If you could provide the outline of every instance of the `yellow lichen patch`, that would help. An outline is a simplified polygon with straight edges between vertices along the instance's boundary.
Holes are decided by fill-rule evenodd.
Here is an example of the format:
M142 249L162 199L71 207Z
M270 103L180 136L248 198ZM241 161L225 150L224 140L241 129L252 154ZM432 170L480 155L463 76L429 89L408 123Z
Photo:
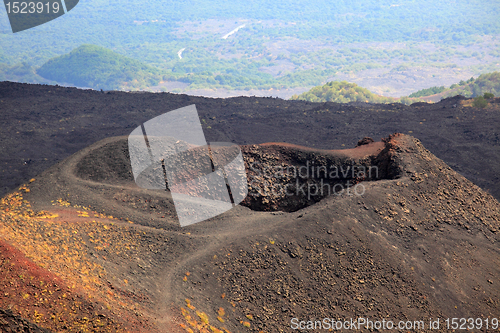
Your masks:
M242 325L248 328L250 328L250 326L251 326L249 322L245 321L241 321L239 322L243 324Z
M58 198L60 199L57 199L55 204L54 205L56 204L63 207L68 207L72 204L71 203L67 201L62 199L63 198Z
M22 191L26 193L29 193L30 191L30 189L25 185L22 186L18 188L20 189L17 190Z
M251 314L247 314L246 317L247 318L250 320L253 320L253 316Z
M220 307L217 312L218 315L222 317L223 316L225 315L225 310L221 307Z
M180 324L181 327L185 329L188 333L194 333L194 331L190 328L188 327L184 324Z
M203 323L207 324L209 323L209 319L207 315L204 312L196 311L196 313L200 319Z
M190 300L188 299L184 300L186 301L186 304L189 309L193 310L197 309L195 307L190 304Z
M48 219L53 219L59 217L59 215L55 213L50 213L46 211L41 211L35 215L35 218Z
M186 324L179 325L188 332L194 332L207 333L211 332L218 333L231 333L223 327L221 329L209 324L209 319L207 314L203 312L199 311L194 311L199 319L198 322L193 315L192 317L190 313L187 309L181 307L181 311L184 318ZM192 311L196 308L191 305L190 299L185 299L186 304Z
M40 313L36 310L34 310L33 317L35 323L40 323L40 322L42 319L43 318L43 314Z
M77 211L79 217L89 217L89 213L86 211Z

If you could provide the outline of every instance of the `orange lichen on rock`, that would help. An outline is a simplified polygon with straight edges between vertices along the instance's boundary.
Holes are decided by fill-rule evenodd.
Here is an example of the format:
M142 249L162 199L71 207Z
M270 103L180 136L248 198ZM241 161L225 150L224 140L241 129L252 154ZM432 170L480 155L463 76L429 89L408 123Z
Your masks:
M207 333L211 332L218 333L231 333L225 328L220 329L214 326L209 323L209 318L207 314L201 311L195 310L195 307L191 305L191 301L189 299L185 299L186 303L189 309L195 311L196 316L192 315L188 309L181 308L182 315L186 323L181 323L180 326L187 332L192 333L196 332L203 333ZM224 314L224 311L221 307L218 312L219 316L219 321L224 322L220 316ZM199 321L195 320L198 316Z
M88 252L100 255L102 251L124 252L136 245L128 235L120 230L113 230L106 221L94 221L86 220L82 223L75 223L79 218L90 217L87 211L75 211L67 201L57 200L58 204L64 208L56 213L49 211L34 212L28 201L23 199L22 191L28 193L26 185L0 200L0 248L1 252L0 271L1 275L0 285L3 292L0 296L0 308L11 308L20 315L44 327L57 331L65 327L71 331L86 332L120 332L124 331L139 332L147 326L147 331L155 331L145 321L134 318L133 314L142 310L137 303L123 295L115 293L109 296L110 287L106 282L106 271ZM108 312L104 317L99 316L96 309L100 308ZM119 313L120 320L112 321L113 313Z
M67 286L61 278L37 265L12 246L0 240L0 271L1 275L0 284L0 308L9 308L15 313L33 322L42 327L55 331L61 331L65 330L83 332L124 332L128 331L123 325L113 320L108 311L101 311L97 309L96 304L90 302Z

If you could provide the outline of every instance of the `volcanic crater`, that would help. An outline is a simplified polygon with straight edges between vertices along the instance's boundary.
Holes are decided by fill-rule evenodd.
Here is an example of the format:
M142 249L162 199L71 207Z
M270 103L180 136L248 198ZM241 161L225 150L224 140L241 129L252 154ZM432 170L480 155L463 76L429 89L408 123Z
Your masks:
M20 190L25 207L20 219L7 214L2 217L3 231L8 242L19 248L36 264L76 286L71 292L91 302L94 312L85 316L95 331L107 331L95 323L98 318L108 318L117 331L170 332L216 330L235 332L279 332L288 330L291 318L314 318L367 316L402 320L454 316L495 317L498 313L500 252L498 247L500 224L500 206L494 198L455 172L422 146L419 140L406 135L395 134L379 142L364 138L356 148L343 150L321 150L280 143L242 146L250 192L243 204L219 216L183 228L179 226L170 192L163 190L146 190L135 185L129 161L126 137L113 137L97 142L44 172ZM324 179L330 186L351 184L363 186L363 193L344 190L317 197L292 191L292 186L305 184L312 189ZM344 170L345 177L314 177L312 165ZM32 309L23 315L46 329L61 329L50 320L50 313L36 319ZM80 259L74 262L64 261L64 249L78 254ZM25 244L23 235L33 229L42 234ZM57 231L70 233L73 240L49 238ZM265 189L278 183L295 195ZM78 327L62 315L61 320L70 330ZM309 163L309 172L290 176ZM0 307L6 306L7 298L0 296ZM379 172L369 177L369 169Z

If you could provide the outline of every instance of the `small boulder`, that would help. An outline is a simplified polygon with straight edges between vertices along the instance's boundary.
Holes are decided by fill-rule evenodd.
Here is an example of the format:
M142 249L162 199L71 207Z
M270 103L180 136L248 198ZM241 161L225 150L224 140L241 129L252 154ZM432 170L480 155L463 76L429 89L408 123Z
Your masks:
M369 143L373 143L375 141L372 138L368 137L364 137L363 139L359 140L356 146L356 147L369 144Z

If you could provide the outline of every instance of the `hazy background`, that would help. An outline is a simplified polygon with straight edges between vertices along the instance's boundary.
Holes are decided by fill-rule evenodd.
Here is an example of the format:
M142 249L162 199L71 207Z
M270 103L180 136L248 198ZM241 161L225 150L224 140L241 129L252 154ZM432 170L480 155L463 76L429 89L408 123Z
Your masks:
M0 80L61 84L98 89L148 90L182 92L207 96L270 95L286 98L332 80L345 80L356 83L380 95L398 97L432 86L446 86L500 69L500 2L479 0L434 1L428 0L401 1L389 0L311 1L238 1L151 1L81 0L75 8L60 18L29 30L12 34L4 6L0 6ZM93 58L98 67L89 66L89 58ZM66 55L66 57L47 63L52 58Z

